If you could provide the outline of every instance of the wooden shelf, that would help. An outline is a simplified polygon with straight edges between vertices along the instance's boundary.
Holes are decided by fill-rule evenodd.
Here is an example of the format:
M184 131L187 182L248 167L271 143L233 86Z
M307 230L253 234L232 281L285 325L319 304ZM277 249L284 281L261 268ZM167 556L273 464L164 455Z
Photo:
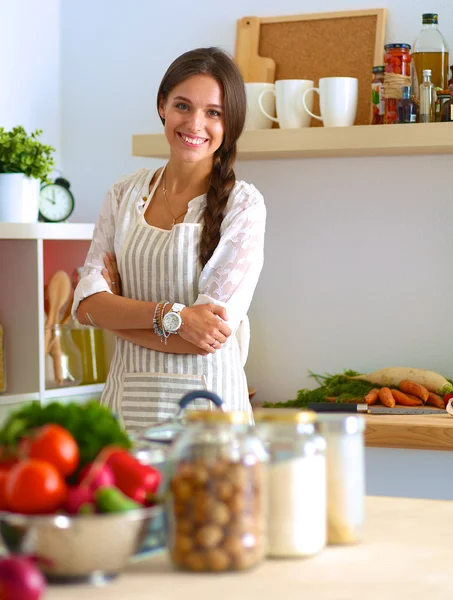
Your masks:
M239 140L238 149L238 160L251 160L295 158L350 157L437 154L453 154L453 123L432 123L430 124L359 126L344 128L330 128L316 127L286 130L274 129L250 131L245 131ZM132 142L133 156L160 158L169 158L169 147L164 134L133 135Z
M90 223L43 223L39 222L31 223L6 223L0 222L0 239L37 239L60 240L91 240L93 236L94 224Z

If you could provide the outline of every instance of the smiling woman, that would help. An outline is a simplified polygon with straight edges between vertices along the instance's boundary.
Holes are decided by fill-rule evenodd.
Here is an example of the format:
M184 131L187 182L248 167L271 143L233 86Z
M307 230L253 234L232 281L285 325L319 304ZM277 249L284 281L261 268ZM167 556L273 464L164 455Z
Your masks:
M158 171L143 169L113 185L103 203L82 276L74 296L73 312L81 323L95 325L115 331L116 349L102 399L119 417L129 431L137 432L176 413L180 397L192 389L207 389L221 395L228 410L245 410L251 413L244 367L248 351L250 334L247 313L262 268L266 211L262 196L254 186L236 179L233 167L236 155L236 144L244 126L246 106L245 89L239 70L230 56L217 48L201 48L183 54L171 64L163 78L157 93L157 107L171 151L168 163ZM199 408L208 408L204 400L199 402Z

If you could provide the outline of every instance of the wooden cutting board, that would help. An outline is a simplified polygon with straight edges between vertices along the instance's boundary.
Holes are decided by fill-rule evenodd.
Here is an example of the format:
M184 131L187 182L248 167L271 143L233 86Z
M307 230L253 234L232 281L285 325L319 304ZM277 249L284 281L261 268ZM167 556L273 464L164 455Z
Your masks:
M260 23L260 19L256 17L245 17L237 21L237 28L235 58L237 64L246 83L259 82L273 83L275 80L275 71L276 65L273 59L259 56Z

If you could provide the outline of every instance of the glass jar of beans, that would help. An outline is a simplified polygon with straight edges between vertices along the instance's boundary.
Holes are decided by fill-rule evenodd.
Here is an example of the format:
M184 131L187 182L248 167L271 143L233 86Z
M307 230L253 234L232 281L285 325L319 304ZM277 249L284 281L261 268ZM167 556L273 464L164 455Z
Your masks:
M191 571L210 572L240 571L256 566L266 555L266 538L265 523L266 479L265 466L267 454L262 443L249 425L250 414L238 411L228 412L198 410L187 412L186 427L180 438L176 441L170 459L171 471L170 475L167 513L169 530L168 543L171 559L178 568Z

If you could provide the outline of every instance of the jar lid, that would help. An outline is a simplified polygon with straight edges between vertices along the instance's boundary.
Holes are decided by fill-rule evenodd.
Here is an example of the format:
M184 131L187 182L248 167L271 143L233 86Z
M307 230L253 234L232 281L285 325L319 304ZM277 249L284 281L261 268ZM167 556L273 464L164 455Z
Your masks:
M248 424L250 420L249 412L245 411L233 411L225 412L218 410L190 410L185 413L184 418L189 422L214 423L223 424L221 423L238 425L241 424Z
M283 423L306 424L310 424L316 422L316 414L314 411L293 409L263 409L259 410L254 413L256 423Z
M361 415L356 415L333 413L318 413L316 427L322 433L330 432L343 433L350 435L363 432L365 428L365 418Z
M373 73L384 73L385 71L385 66L374 66L372 70Z
M411 49L411 45L410 44L402 43L394 43L390 44L386 44L384 47L385 50L400 49L409 50Z

